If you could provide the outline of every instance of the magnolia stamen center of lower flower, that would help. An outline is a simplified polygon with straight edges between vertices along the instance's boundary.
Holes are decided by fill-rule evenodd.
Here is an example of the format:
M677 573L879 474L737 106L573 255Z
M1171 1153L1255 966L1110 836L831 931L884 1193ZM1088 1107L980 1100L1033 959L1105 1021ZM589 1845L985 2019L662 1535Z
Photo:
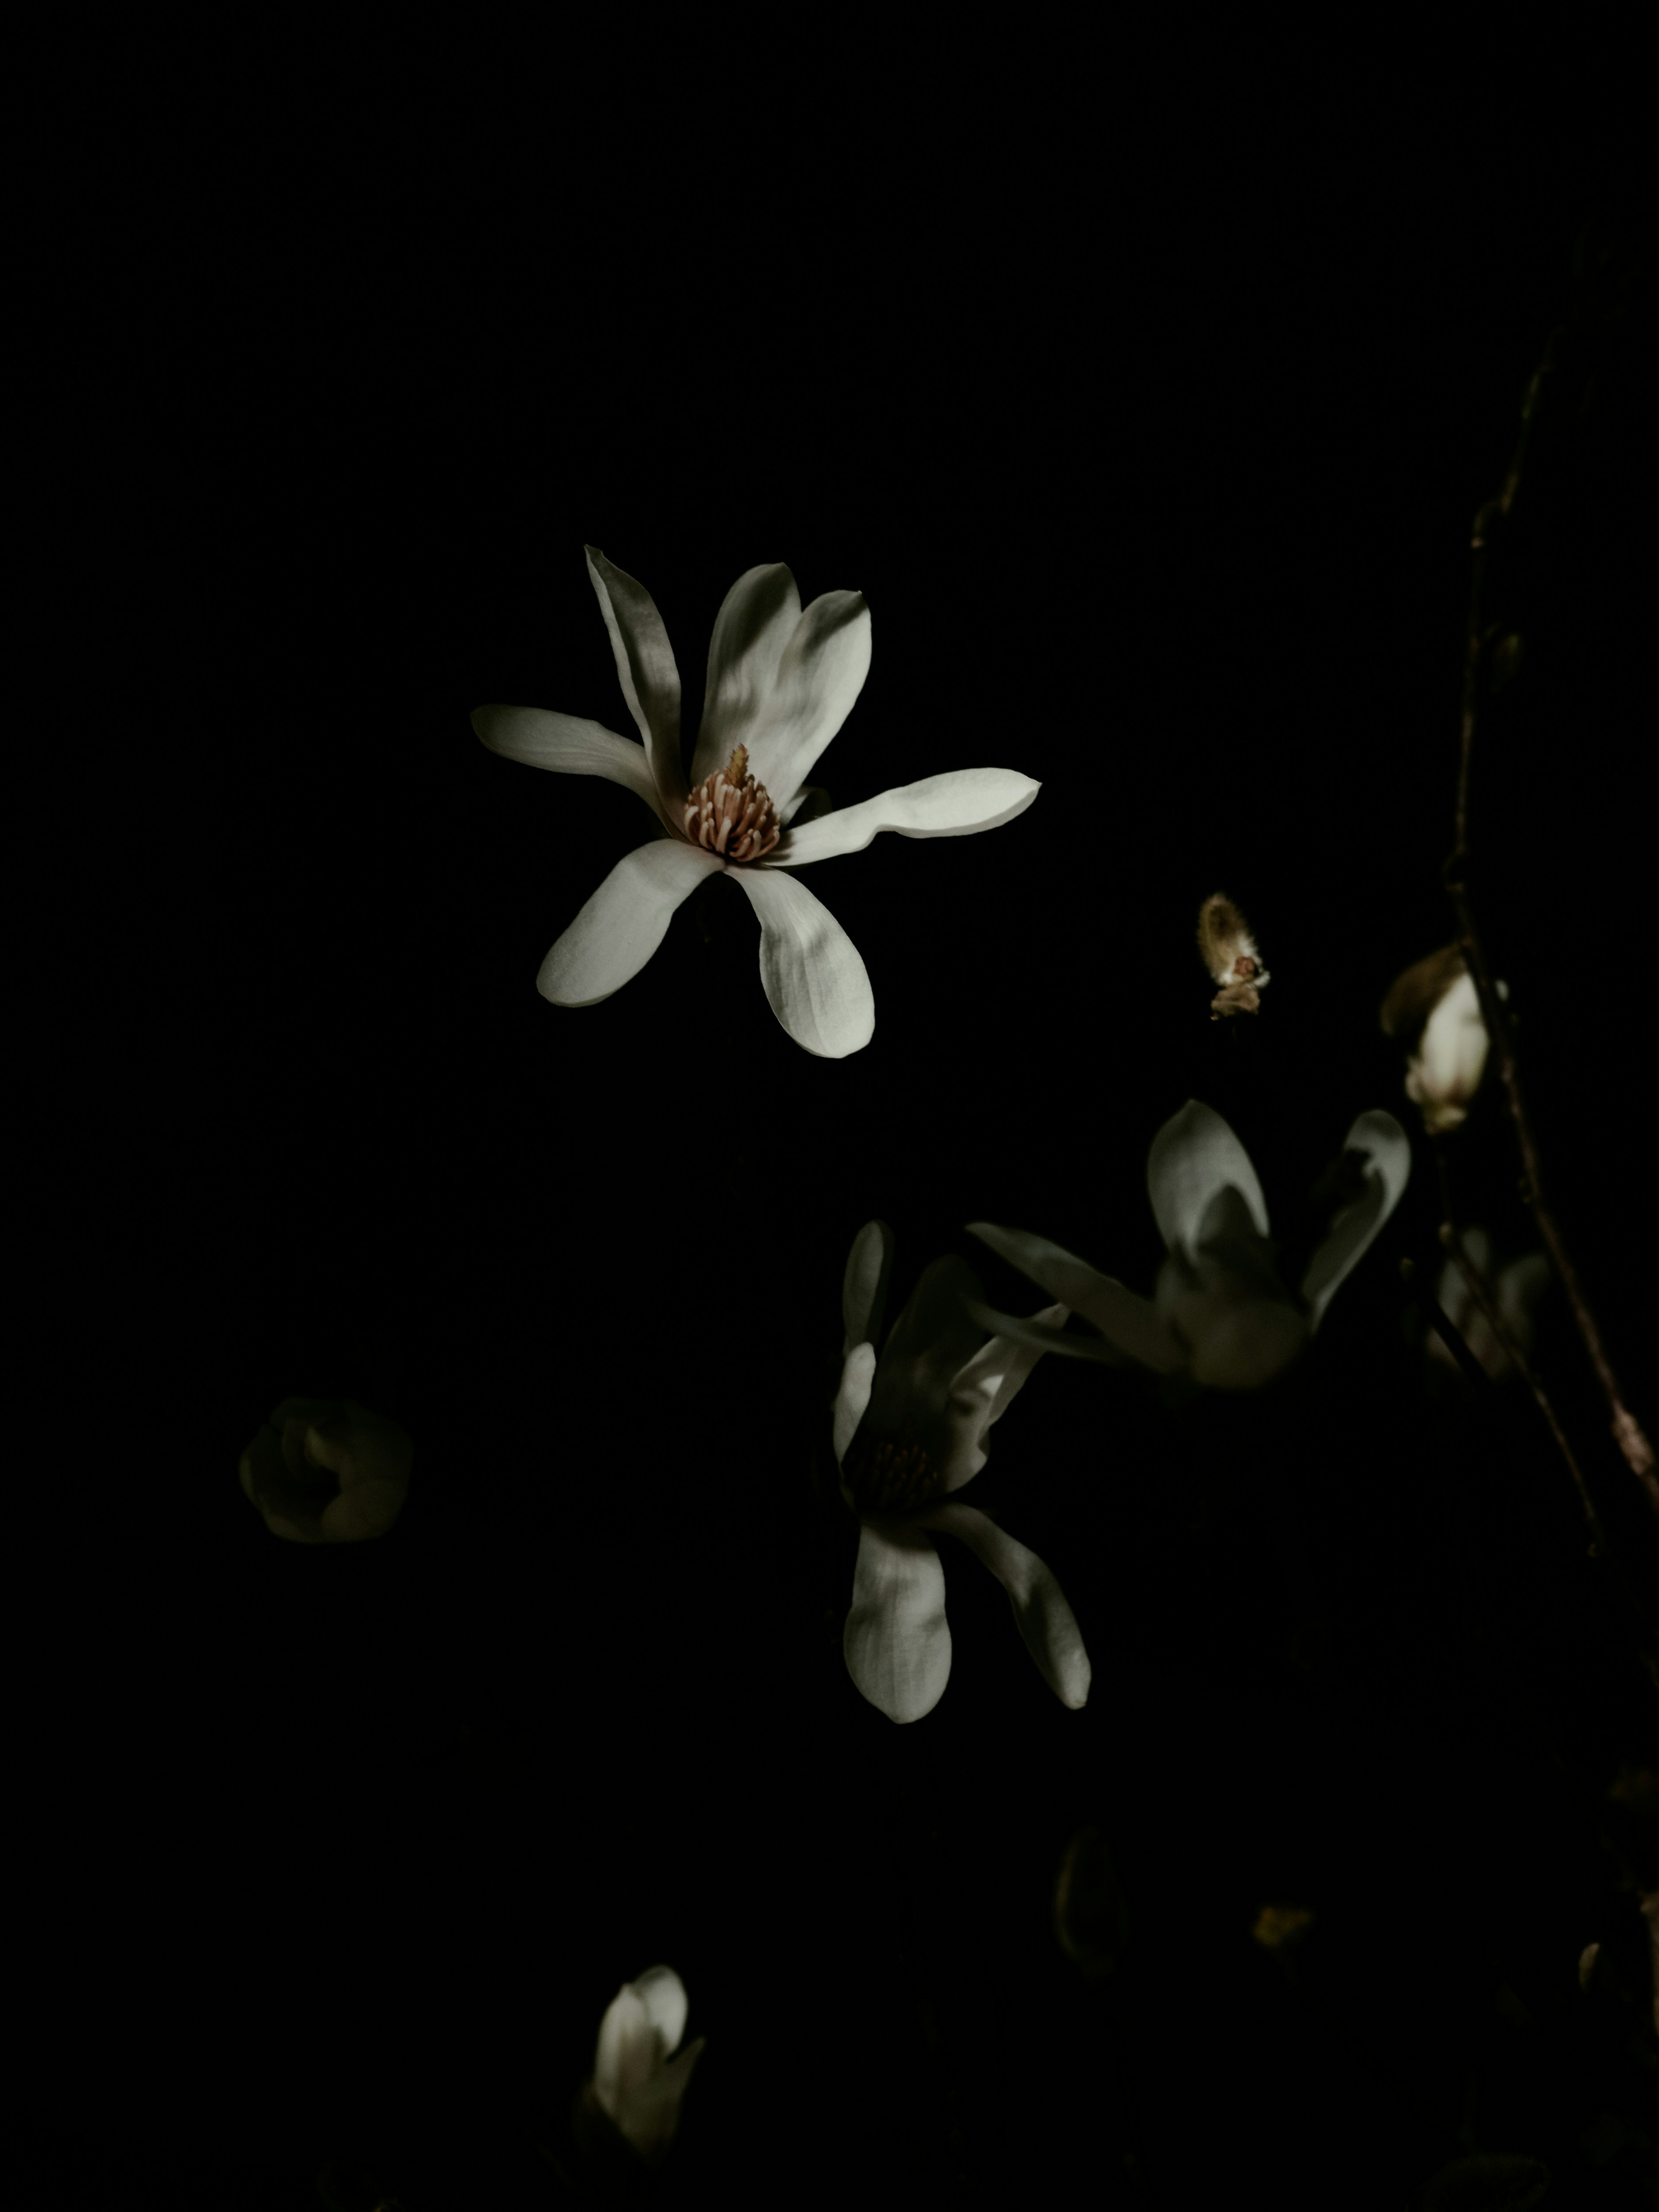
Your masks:
M686 835L696 843L730 861L744 862L761 859L776 845L781 834L777 815L768 791L749 773L747 749L736 746L726 766L708 777L690 796L684 809Z
M861 1510L881 1515L903 1515L919 1510L940 1492L943 1480L925 1449L912 1441L869 1437L862 1434L855 1437L842 1462L842 1478Z

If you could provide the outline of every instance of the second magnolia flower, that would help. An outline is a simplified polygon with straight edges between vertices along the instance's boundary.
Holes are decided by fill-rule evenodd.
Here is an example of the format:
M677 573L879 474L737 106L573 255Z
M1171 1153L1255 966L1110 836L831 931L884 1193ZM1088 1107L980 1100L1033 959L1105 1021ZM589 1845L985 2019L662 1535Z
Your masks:
M610 636L623 693L642 744L586 720L537 708L495 705L475 708L471 725L484 745L506 757L554 771L601 775L630 788L653 814L655 837L619 861L545 957L536 987L552 1003L572 1007L597 1004L631 980L659 946L674 911L711 873L731 872L761 921L760 977L773 1012L796 1042L818 1057L842 1058L864 1047L874 1031L873 994L860 953L825 907L787 872L825 858L860 850L884 830L915 839L971 834L1009 823L1034 801L1039 783L1011 769L983 768L939 774L795 825L813 793L805 781L857 700L871 665L871 619L861 592L825 592L803 610L792 572L781 562L751 568L732 585L719 611L709 649L703 714L688 781L680 754L680 678L661 617L647 590L590 545L586 562Z

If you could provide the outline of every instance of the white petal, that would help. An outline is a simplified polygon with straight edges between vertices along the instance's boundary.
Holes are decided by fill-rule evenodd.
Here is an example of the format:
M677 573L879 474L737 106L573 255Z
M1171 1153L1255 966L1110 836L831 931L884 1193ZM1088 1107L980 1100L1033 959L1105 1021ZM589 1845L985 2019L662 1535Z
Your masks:
M787 835L768 860L772 866L797 867L821 859L865 848L879 832L891 830L912 839L963 836L1001 826L1024 812L1033 802L1041 786L1035 780L1008 769L981 769L939 774L808 823Z
M655 2166L662 2160L678 2130L680 2106L693 2069L706 2046L707 2037L699 2037L673 2060L656 2072L623 2100L617 2118L621 2133L649 2165Z
M1399 1122L1385 1112L1375 1110L1359 1115L1344 1139L1343 1152L1358 1151L1365 1156L1368 1164L1364 1191L1336 1219L1313 1256L1300 1289L1309 1310L1310 1328L1317 1329L1334 1292L1365 1251L1391 1213L1406 1188L1411 1164L1410 1144Z
M614 2121L625 2098L648 2079L657 2063L656 2032L645 2005L631 1984L623 1984L603 2015L597 2043L593 2077L594 2093L601 2106Z
M950 1388L951 1407L959 1420L971 1417L977 1449L959 1462L945 1484L948 1492L961 1488L980 1470L970 1462L975 1457L981 1468L988 1456L983 1448L984 1433L1000 1419L1023 1387L1042 1354L1042 1348L1028 1340L1019 1340L1000 1334L993 1335L957 1374ZM1046 1307L1030 1318L1039 1327L1061 1328L1070 1310L1063 1303Z
M771 696L753 726L749 743L750 773L769 792L775 807L787 805L844 721L866 681L872 659L870 612L860 592L839 591L821 595L805 609L781 658Z
M1104 1277L1074 1255L1039 1236L982 1223L969 1223L966 1228L1050 1293L1061 1298L1119 1348L1158 1372L1170 1372L1182 1364L1183 1354L1149 1301L1130 1292L1116 1279Z
M924 1518L923 1526L953 1534L968 1545L1006 1589L1020 1632L1047 1682L1069 1709L1079 1710L1086 1703L1092 1671L1077 1620L1054 1573L1036 1554L1015 1540L981 1510L957 1503L938 1508Z
M1003 1314L980 1301L966 1300L965 1310L978 1326L1013 1343L1121 1368L1131 1364L1126 1354L1098 1335L1084 1335L1039 1322Z
M1260 1182L1244 1146L1222 1116L1200 1101L1189 1100L1155 1135L1149 1152L1147 1174L1149 1192L1157 1223L1167 1248L1194 1247L1206 1211L1218 1192L1230 1185L1243 1194L1257 1231L1265 1238L1268 1231L1267 1210Z
M878 1359L873 1341L866 1341L852 1346L846 1354L832 1417L832 1443L838 1468L844 1460L845 1454L866 1411Z
M689 1998L681 1978L667 1965L657 1965L634 1978L631 1986L659 2038L659 2056L665 2060L678 2047L684 2035L689 2013Z
M717 616L710 643L702 720L689 779L692 789L727 763L736 744L749 744L759 718L769 707L776 687L781 658L799 623L801 610L796 582L786 564L775 563L750 568L729 590Z
M842 1305L844 1329L843 1358L859 1343L879 1336L887 1295L896 1240L890 1226L878 1218L864 1224L853 1243L843 1279Z
M922 1717L937 1705L949 1680L951 1650L951 1634L945 1612L945 1577L932 1540L892 1523L879 1530L866 1523L862 1527L854 1575L854 1600L843 1630L843 1650L850 1676L864 1698L896 1723L906 1723Z
M613 732L596 722L541 709L503 705L488 705L473 709L470 720L476 733L487 748L506 758L556 772L599 775L632 790L659 820L665 820L644 747L638 742Z
M592 546L585 547L588 569L611 640L623 696L644 744L653 779L665 815L678 817L688 794L680 754L681 683L662 619L646 588Z
M795 1042L817 1056L840 1059L867 1045L874 1027L873 995L865 965L855 946L827 909L805 887L784 872L738 866L730 871L752 903L761 921L760 969L765 994L776 1017Z
M543 960L536 988L553 1003L568 1006L590 1006L609 996L636 975L659 946L674 911L708 875L726 868L721 858L684 840L665 838L636 849L619 861Z

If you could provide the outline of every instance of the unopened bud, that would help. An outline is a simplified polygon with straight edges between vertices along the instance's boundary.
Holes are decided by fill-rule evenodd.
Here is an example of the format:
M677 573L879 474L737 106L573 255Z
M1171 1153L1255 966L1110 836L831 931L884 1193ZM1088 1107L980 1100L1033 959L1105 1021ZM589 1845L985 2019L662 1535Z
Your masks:
M1199 917L1196 943L1211 976L1220 988L1212 1004L1212 1019L1260 1010L1260 992L1270 980L1255 940L1239 908L1220 891L1205 901Z
M1418 962L1398 976L1383 1001L1379 1018L1385 1034L1401 1040L1409 1054L1405 1087L1408 1097L1420 1107L1428 1134L1441 1134L1461 1125L1483 1074L1489 1042L1474 984L1459 945L1454 943Z

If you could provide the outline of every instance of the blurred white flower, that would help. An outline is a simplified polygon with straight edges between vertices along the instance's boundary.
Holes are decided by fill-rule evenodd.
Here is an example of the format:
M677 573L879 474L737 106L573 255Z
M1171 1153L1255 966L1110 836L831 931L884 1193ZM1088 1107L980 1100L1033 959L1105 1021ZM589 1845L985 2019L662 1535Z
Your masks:
M690 2003L683 1982L672 1968L659 1964L622 1987L605 2013L599 2031L593 2070L588 2088L595 2103L637 2154L653 2167L660 2163L678 2130L682 2100L696 2061L706 2047L707 2037L699 2037L676 2057L687 2021Z
M843 1649L850 1676L863 1696L897 1723L919 1720L935 1707L949 1680L951 1654L942 1565L930 1532L950 1533L967 1546L1006 1589L1019 1630L1044 1679L1069 1709L1085 1704L1092 1671L1076 1620L1054 1574L1039 1557L1006 1534L987 1510L947 1501L987 1464L986 1432L1012 1401L1042 1352L980 1330L967 1318L963 1300L981 1289L964 1261L947 1255L926 1269L878 1358L875 1343L884 1310L894 1239L885 1223L871 1221L854 1239L843 1280L843 1366L833 1414L833 1442L842 1498L861 1523L851 1607L843 1631ZM1067 1310L1056 1304L1036 1317L1058 1328Z
M1541 1251L1530 1252L1494 1273L1492 1240L1485 1230L1476 1225L1463 1232L1462 1244L1475 1269L1485 1281L1503 1320L1526 1360L1529 1358L1534 1338L1536 1308L1551 1277L1548 1263ZM1441 1272L1436 1291L1437 1302L1489 1377L1497 1382L1513 1371L1512 1364L1454 1261L1449 1257ZM1428 1332L1427 1353L1436 1362L1458 1373L1457 1364L1436 1332Z
M242 1489L274 1535L306 1544L362 1540L385 1534L398 1518L407 1494L414 1450L412 1437L400 1425L351 1401L289 1398L275 1407L269 1422L242 1454L238 1473Z
M1415 963L1397 978L1384 1000L1380 1017L1384 1033L1399 1039L1407 1048L1407 1094L1422 1110L1425 1132L1433 1136L1455 1128L1467 1118L1468 1104L1481 1081L1490 1046L1475 986L1459 945L1455 943ZM1495 985L1500 997L1507 997L1506 985Z
M820 595L803 612L792 572L781 562L751 568L727 591L709 647L704 709L688 784L681 758L679 675L660 616L645 588L589 546L586 562L611 641L623 692L642 744L589 720L538 708L490 705L472 711L472 727L486 746L506 757L554 771L603 775L631 789L652 813L655 836L618 862L546 956L536 987L553 1004L581 1007L603 1000L634 977L661 944L673 911L710 873L730 872L760 918L760 978L775 1015L795 1041L815 1055L838 1059L863 1048L874 1030L873 994L859 951L821 902L787 872L865 847L883 830L919 838L968 835L1006 824L1032 804L1039 783L1012 770L985 768L937 774L839 811L790 826L810 798L820 806L826 795L805 780L837 732L861 690L871 663L871 620L862 594L844 590Z
M1347 1133L1338 1168L1344 1183L1328 1231L1314 1253L1294 1297L1279 1280L1261 1182L1243 1146L1219 1114L1190 1100L1154 1136L1146 1174L1153 1212L1169 1251L1151 1302L1039 1236L980 1222L968 1229L1048 1291L1060 1295L1101 1333L1098 1341L1066 1335L1056 1328L969 1306L973 1317L1016 1342L1117 1364L1123 1353L1159 1373L1185 1372L1204 1387L1240 1390L1265 1384L1289 1366L1319 1326L1331 1297L1375 1237L1399 1200L1410 1171L1409 1144L1397 1121L1382 1111L1359 1115Z

